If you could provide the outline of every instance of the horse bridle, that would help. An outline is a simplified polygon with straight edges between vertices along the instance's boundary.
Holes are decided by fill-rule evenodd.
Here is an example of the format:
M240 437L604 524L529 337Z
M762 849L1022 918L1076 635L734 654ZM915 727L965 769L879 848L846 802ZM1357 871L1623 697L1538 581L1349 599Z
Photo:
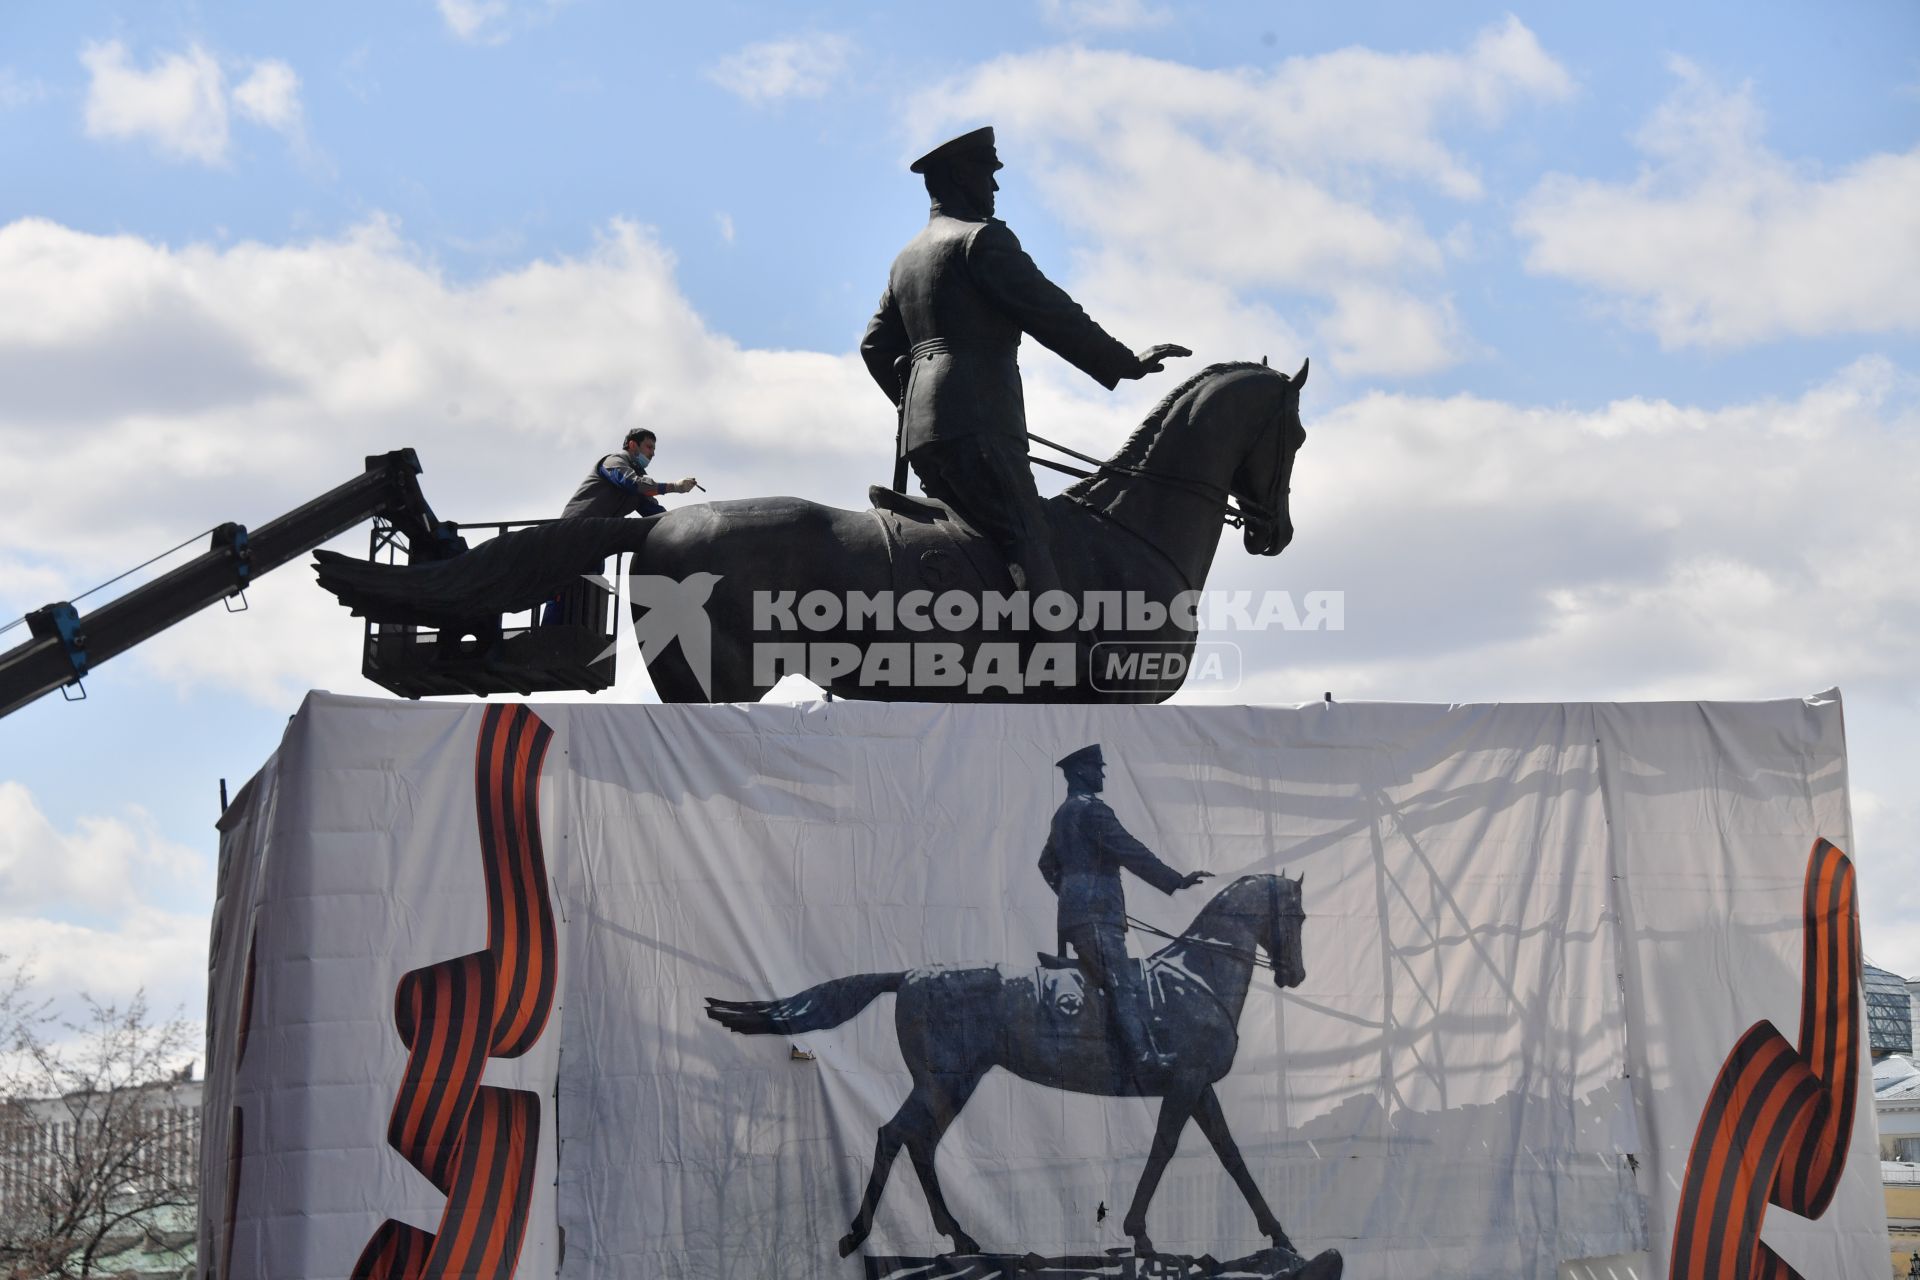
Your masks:
M1278 973L1277 962L1271 958L1273 948L1270 942L1267 946L1268 958L1261 957L1261 945L1257 943L1248 949L1218 940L1170 933L1128 914L1125 918L1129 925L1154 936L1214 951L1240 959L1248 960L1253 966ZM1283 912L1279 903L1278 882L1285 877L1277 876L1269 880L1269 913L1272 920L1291 919L1304 921L1306 914L1303 906Z
M1242 528L1250 517L1278 525L1278 513L1263 502L1233 493L1230 488L1194 478L1165 474L1126 464L1096 458L1029 431L1028 439L1092 465L1096 469L1091 472L1031 454L1027 458L1032 463L1082 479L1092 479L1102 473L1125 475L1185 491L1220 507L1223 520L1228 527ZM1282 454L1276 458L1274 480L1269 487L1276 495L1283 491L1279 483L1279 472L1284 463ZM1283 490L1290 495L1290 485ZM1071 500L1088 505L1078 498Z

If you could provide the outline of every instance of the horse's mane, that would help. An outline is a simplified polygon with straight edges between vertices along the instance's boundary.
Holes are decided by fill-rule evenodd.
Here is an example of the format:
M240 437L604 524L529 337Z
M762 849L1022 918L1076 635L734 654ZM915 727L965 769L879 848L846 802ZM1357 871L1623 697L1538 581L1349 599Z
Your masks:
M1244 905L1237 900L1249 885L1275 879L1273 874L1250 873L1238 877L1217 891L1195 915L1184 930L1171 940L1169 947L1184 942L1190 942L1203 935L1202 926L1229 912L1229 908L1235 908L1231 914L1244 914Z
M1120 466L1137 466L1142 462L1149 447L1165 424L1166 417L1175 403L1199 384L1219 374L1251 369L1268 369L1284 380L1287 376L1270 369L1264 362L1230 361L1209 365L1185 380L1165 395L1147 415L1109 461ZM1091 481L1083 479L1067 491L1072 494Z

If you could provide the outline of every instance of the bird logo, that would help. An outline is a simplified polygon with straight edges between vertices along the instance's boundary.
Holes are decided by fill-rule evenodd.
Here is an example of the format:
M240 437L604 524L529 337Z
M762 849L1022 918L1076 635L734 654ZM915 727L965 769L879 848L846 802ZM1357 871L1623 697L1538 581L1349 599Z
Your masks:
M722 575L698 570L681 580L662 575L631 575L629 581L634 617L634 630L644 661L650 664L673 642L679 641L682 656L704 695L711 696L712 633L706 605Z

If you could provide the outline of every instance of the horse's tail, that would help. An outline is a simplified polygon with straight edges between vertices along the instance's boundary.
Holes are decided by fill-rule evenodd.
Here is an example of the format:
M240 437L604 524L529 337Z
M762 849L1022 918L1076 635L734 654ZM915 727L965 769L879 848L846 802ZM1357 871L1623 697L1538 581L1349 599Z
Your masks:
M449 559L416 565L390 565L366 562L326 550L315 551L319 583L359 615L375 621L434 626L532 609L583 574L597 573L607 555L641 549L654 521L585 517L559 520L502 535Z
M855 1016L880 995L899 991L905 976L902 972L853 975L831 980L784 999L764 1001L729 1001L708 997L706 1014L732 1031L743 1034L795 1034L834 1027Z

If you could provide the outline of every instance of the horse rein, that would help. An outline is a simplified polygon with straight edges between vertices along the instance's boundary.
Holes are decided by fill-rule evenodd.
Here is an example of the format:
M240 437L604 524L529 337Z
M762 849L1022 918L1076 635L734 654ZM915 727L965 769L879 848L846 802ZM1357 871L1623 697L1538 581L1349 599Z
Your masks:
M1235 494L1228 488L1192 478L1168 475L1125 464L1099 459L1029 431L1030 440L1092 465L1097 470L1089 472L1029 453L1029 462L1082 479L1092 479L1101 472L1129 476L1183 490L1219 506L1223 521L1229 527L1242 528L1249 516L1277 525L1278 513L1263 502ZM1284 460L1277 462L1274 489L1278 489L1278 471ZM1285 492L1290 495L1290 485Z
M1261 956L1257 944L1250 948L1242 948L1229 943L1206 938L1172 934L1127 914L1125 918L1130 926L1160 938L1220 953L1236 959L1246 960L1256 967L1277 972L1272 961Z
M1277 973L1277 965L1270 957L1262 958L1259 943L1245 949L1222 941L1183 934L1173 934L1128 914L1124 917L1128 924L1144 932L1164 939L1218 952L1235 958L1248 960L1252 965ZM1277 882L1271 882L1269 887L1270 913L1276 921L1285 918L1304 920L1306 914L1303 908L1283 913L1279 908Z
M1278 522L1275 513L1259 502L1234 494L1227 488L1191 478L1168 475L1093 457L1029 431L1030 440L1093 465L1097 470L1088 471L1029 453L1029 462L1082 479L1092 479L1102 472L1130 476L1182 490L1221 506L1223 522L1233 528L1243 527L1248 515L1271 522Z

